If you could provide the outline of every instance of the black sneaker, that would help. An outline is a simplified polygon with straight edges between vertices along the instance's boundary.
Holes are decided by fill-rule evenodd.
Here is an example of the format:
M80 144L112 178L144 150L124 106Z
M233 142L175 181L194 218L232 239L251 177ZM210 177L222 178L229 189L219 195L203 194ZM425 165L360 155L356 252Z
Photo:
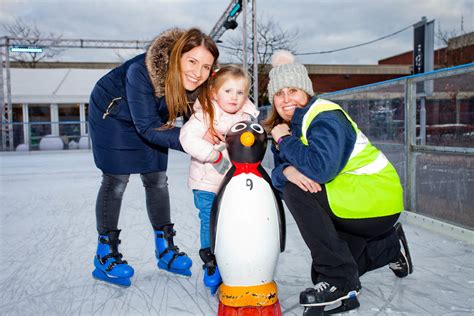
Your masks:
M400 242L402 247L401 246L400 254L398 258L395 262L389 263L389 267L394 273L398 278L403 278L414 272L413 271L413 267L411 257L408 246L407 240L402 227L401 223L396 223L394 226Z
M304 291L300 293L300 304L306 307L310 307L330 305L344 300L351 299L355 299L359 293L360 289L360 285L356 286L353 290L349 291L343 291L332 285L327 282L319 282L312 288L308 288Z

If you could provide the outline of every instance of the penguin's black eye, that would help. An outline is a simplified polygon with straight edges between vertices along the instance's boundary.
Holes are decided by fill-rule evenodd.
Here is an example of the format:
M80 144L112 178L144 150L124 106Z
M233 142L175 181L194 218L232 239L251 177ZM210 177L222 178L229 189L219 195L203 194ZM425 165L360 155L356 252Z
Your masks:
M231 132L238 132L245 129L248 126L244 123L239 123L235 124L231 129Z
M260 134L264 133L262 132L264 131L262 126L258 124L254 124L256 123L252 124L251 125L250 127L256 132Z

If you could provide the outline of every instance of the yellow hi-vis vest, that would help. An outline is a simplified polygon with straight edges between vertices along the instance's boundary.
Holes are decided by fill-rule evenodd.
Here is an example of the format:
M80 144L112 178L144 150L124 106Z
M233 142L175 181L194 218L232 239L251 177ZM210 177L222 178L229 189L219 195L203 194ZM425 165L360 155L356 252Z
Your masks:
M363 133L358 129L357 125L339 105L323 99L317 99L311 106L303 118L301 142L308 147L306 135L308 129L313 119L319 114L326 111L341 110L352 125L357 136L354 148L346 165L336 177L325 184L330 207L335 215L341 218L352 219L371 218L391 215L399 213L404 209L403 202L403 192L399 178L395 169L382 152L375 148Z

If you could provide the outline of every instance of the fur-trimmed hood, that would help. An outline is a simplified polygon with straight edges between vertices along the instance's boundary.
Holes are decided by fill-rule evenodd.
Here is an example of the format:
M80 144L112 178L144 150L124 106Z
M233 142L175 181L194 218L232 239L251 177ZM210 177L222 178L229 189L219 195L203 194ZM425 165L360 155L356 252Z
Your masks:
M153 40L146 53L145 62L147 71L157 97L161 97L165 95L165 82L168 66L169 57L173 47L178 38L184 33L184 30L177 28L173 28L163 32Z

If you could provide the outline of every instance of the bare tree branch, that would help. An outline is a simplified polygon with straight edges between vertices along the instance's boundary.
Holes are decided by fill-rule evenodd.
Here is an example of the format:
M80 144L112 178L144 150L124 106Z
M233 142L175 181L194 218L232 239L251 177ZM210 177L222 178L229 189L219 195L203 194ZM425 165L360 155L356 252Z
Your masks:
M472 39L465 35L469 33L465 31L463 27L463 21L461 18L461 25L460 30L453 29L449 30L443 30L440 24L438 24L438 30L435 35L436 43L441 47L446 47L445 54L440 60L441 64L446 67L458 65L467 62L466 59L468 60L469 56L465 55L469 52L466 50L467 46L472 45Z
M273 18L262 17L257 24L257 44L258 60L259 66L263 66L267 65L271 57L276 50L285 49L295 53L294 49L299 33L297 29L286 30L282 30L279 24L275 23ZM242 61L242 49L243 45L241 36L234 36L229 41L229 46L234 49L231 53L237 63ZM253 42L253 34L250 34L249 43ZM252 50L249 46L249 52Z
M267 83L265 68L270 62L271 57L276 50L287 50L294 53L299 32L297 29L283 30L277 22L273 18L262 16L257 23L257 52L258 56L257 60L258 64L259 82L258 87L259 85L259 104L268 104L266 87ZM243 44L241 36L233 36L228 42L228 49L231 50L230 54L233 58L232 62L241 63L243 59ZM248 45L247 59L247 64L252 64L252 50L253 34L250 34Z
M61 39L62 35L57 35L51 32L46 34L39 30L35 23L29 23L20 18L17 18L14 23L2 25L3 29L7 32L9 37L20 38L22 40L11 40L9 45L22 45L35 46L43 48L43 53L32 53L10 54L11 59L18 62L26 67L35 68L38 62L50 59L63 53L65 49L47 46L57 44ZM48 43L47 45L40 39L48 39Z

